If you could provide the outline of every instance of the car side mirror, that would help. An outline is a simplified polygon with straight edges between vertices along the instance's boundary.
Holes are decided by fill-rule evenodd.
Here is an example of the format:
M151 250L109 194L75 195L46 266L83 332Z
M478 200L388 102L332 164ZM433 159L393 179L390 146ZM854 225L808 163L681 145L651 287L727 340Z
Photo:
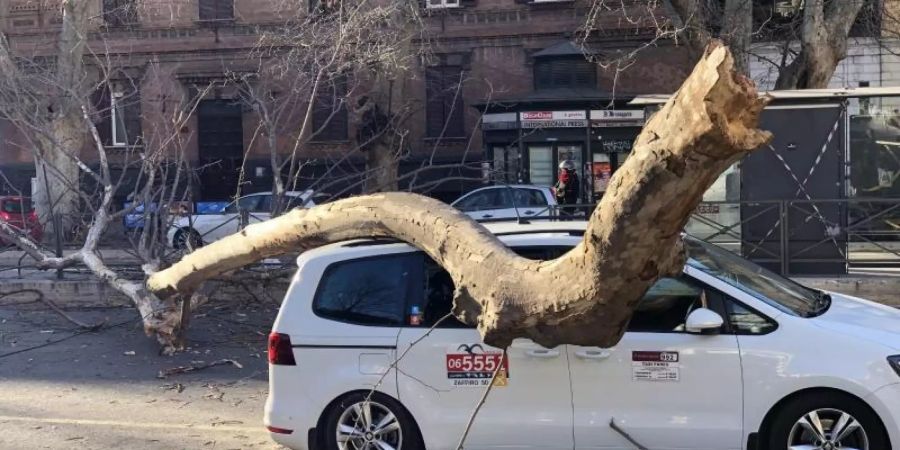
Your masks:
M685 325L686 331L690 333L705 334L718 334L723 324L723 319L718 313L706 308L697 308L688 315Z

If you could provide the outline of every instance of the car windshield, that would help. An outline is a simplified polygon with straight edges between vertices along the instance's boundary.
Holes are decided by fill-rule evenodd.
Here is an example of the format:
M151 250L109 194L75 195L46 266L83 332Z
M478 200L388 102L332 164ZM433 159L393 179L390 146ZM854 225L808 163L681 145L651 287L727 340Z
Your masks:
M801 317L813 317L826 310L829 302L826 294L806 287L716 246L689 237L684 240L688 256L688 265L718 278L739 289L784 312Z
M2 208L3 211L9 213L27 213L32 211L31 201L27 199L8 199L3 201Z

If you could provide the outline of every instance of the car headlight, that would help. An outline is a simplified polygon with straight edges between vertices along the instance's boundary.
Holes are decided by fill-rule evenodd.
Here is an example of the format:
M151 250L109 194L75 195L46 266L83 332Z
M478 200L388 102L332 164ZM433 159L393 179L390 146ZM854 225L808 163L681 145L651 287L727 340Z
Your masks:
M895 356L890 356L887 358L889 363L898 375L900 375L900 355L893 355Z

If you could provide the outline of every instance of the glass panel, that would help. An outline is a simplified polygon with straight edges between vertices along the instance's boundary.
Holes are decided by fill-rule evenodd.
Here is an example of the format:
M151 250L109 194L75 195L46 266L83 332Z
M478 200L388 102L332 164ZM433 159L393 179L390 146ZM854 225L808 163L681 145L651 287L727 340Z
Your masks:
M347 322L374 325L401 325L404 321L404 306L406 301L410 277L412 276L412 264L421 261L413 254L406 255L377 257L344 262L333 265L326 270L315 297L314 310L320 316Z
M520 207L542 207L547 206L547 202L543 193L536 189L517 189L513 189L513 198L515 206Z
M554 180L554 172L552 150L551 146L529 146L529 153L530 162L529 167L529 175L530 183L533 184L549 186L553 184Z
M683 332L687 315L694 306L702 304L702 289L684 280L671 278L662 278L655 283L644 296L638 305L628 326L628 332Z
M608 154L600 153L594 153L593 156L592 168L593 186L593 193L596 199L600 199L607 189L612 173L612 168L610 158Z

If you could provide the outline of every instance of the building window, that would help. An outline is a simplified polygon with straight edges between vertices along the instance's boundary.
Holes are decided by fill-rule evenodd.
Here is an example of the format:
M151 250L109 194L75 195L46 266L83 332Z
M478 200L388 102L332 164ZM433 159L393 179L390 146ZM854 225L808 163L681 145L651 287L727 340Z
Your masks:
M346 81L342 78L325 84L319 88L312 113L313 141L344 141L348 139L348 113L346 103Z
M464 109L462 87L464 72L460 66L439 66L426 69L426 135L431 138L454 137L464 137Z
M138 21L138 17L135 0L103 0L103 17L107 26L114 27L123 27L136 24Z
M460 0L426 0L426 9L436 9L457 8L461 6Z
M232 20L234 17L234 0L199 0L199 19L202 21L215 21Z
M106 146L121 147L139 145L142 136L141 121L141 106L140 93L137 85L130 80L126 81L113 81L106 84L95 93L94 101L97 118L95 125L102 142Z
M564 88L596 88L596 69L594 64L579 56L574 57L546 57L538 58L534 64L534 84L535 90Z

